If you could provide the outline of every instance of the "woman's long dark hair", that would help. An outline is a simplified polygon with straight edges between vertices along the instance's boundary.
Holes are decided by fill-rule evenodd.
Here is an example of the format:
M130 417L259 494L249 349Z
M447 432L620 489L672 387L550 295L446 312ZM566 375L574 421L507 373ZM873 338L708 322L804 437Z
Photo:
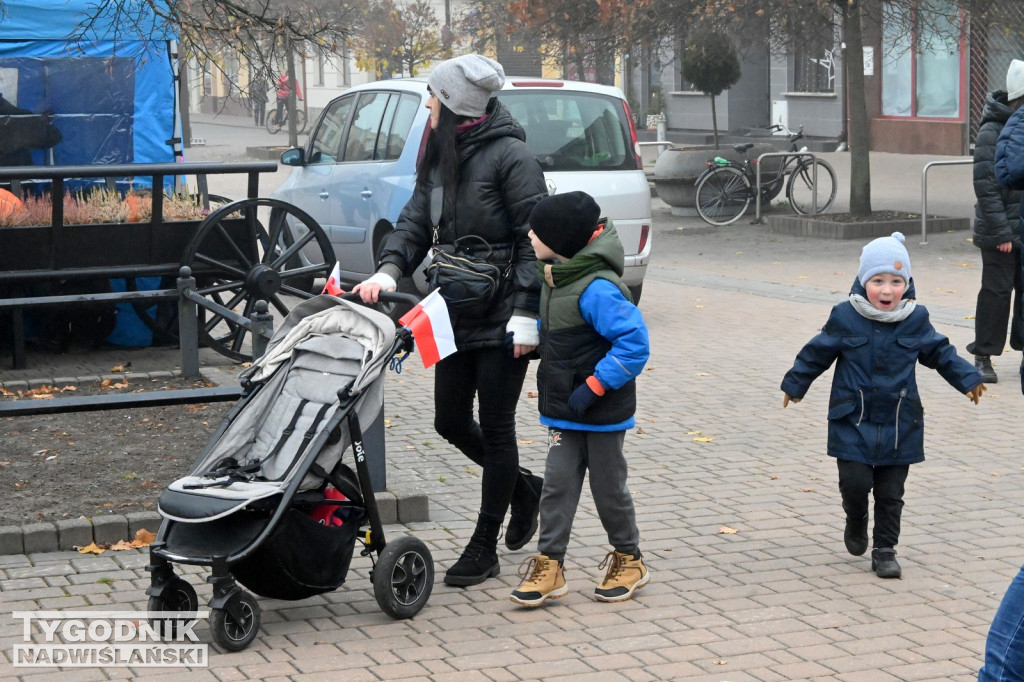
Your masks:
M442 182L445 194L453 197L457 187L459 167L459 155L456 143L458 126L473 119L457 115L442 104L440 108L437 128L431 130L428 136L423 155L417 167L417 189L423 189L436 168Z

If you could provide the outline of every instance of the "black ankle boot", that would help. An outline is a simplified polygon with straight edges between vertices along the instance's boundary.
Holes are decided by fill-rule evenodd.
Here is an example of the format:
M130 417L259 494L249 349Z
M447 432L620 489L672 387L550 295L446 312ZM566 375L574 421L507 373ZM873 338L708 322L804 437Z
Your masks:
M497 540L500 529L500 522L480 515L472 537L458 560L445 574L444 584L455 586L469 586L479 584L489 578L498 576L500 571L496 548Z
M872 569L879 578L901 578L901 568L896 559L896 551L892 548L876 548L872 550Z
M859 556L864 554L868 546L868 516L864 515L861 519L855 519L847 516L844 535L844 539L845 545L849 553L855 556Z
M997 383L998 379L991 362L990 356L986 355L975 355L975 366L981 374L982 378L985 383Z
M522 468L517 478L510 506L510 516L505 535L505 544L511 550L518 550L527 544L537 531L539 520L539 503L543 479Z

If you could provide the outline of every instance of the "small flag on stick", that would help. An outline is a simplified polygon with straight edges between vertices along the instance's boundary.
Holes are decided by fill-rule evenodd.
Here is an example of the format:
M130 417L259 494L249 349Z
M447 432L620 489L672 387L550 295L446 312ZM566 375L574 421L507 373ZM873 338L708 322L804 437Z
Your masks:
M327 294L335 296L340 296L345 293L340 286L340 265L337 261L330 275L322 292L322 294Z
M399 323L411 331L425 368L429 368L442 359L456 352L454 336L446 303L437 290L435 290L399 319Z

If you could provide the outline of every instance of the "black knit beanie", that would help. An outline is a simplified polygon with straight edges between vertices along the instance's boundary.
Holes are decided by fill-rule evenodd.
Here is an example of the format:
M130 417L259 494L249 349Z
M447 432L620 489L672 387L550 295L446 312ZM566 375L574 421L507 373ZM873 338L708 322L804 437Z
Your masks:
M546 197L535 205L529 219L530 228L543 243L557 254L566 258L571 258L588 244L597 227L600 216L600 207L590 195L580 190Z

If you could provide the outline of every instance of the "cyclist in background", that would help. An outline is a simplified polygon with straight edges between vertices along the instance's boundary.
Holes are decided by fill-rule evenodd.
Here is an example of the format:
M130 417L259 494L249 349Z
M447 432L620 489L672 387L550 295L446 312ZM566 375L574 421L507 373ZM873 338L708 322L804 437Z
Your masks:
M284 117L284 113L290 92L290 85L288 73L284 72L277 81L277 86L276 95L277 99L276 104L276 117L277 127L280 128ZM296 79L296 97L297 101L302 101L303 95L298 83Z

